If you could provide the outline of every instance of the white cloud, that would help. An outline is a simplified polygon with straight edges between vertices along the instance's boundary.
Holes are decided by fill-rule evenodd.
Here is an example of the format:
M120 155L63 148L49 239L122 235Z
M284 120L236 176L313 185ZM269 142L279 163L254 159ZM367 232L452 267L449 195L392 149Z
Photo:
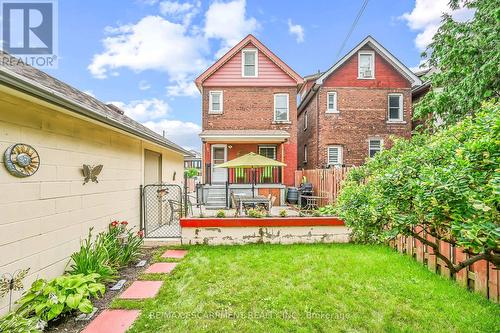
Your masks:
M175 80L175 83L166 87L167 91L167 95L171 97L186 96L191 96L189 97L198 96L199 92L193 80L192 79L184 78L180 78L182 79Z
M172 120L165 119L157 121L152 121L144 122L143 125L162 135L164 130L167 138L172 141L182 146L187 149L193 149L200 150L200 139L198 135L201 131L201 126L192 122L185 122L177 120Z
M151 86L148 82L149 81L143 80L142 79L139 83L139 89L143 91L148 90L152 87Z
M302 43L304 40L304 30L302 26L298 24L293 24L291 19L288 19L288 23L289 33L295 37L297 43Z
M162 1L159 5L159 9L161 14L169 17L175 20L182 20L184 26L189 26L192 20L199 12L201 6L201 2L197 1L193 3L187 2L182 3L177 1Z
M207 38L215 38L223 40L221 46L215 57L220 57L243 38L247 35L256 31L260 27L258 22L254 17L247 18L246 11L246 0L235 0L230 2L226 2L216 1L212 3L205 14L205 25L203 29Z
M200 35L189 35L186 27L181 24L173 23L159 16L146 16L135 24L118 26L114 33L103 40L104 49L102 53L94 55L92 62L88 68L93 75L98 78L106 78L109 72L121 67L126 67L138 72L151 69L164 71L168 73L171 80L201 71L206 65L205 54L208 49L207 41Z
M463 8L453 11L448 5L449 0L416 0L414 9L410 12L404 13L400 18L406 21L408 26L415 31L419 31L415 40L415 45L421 50L425 50L427 46L431 43L434 36L441 24L441 20L444 13L451 14L455 20L464 21L470 19L473 15L474 11L467 8Z
M167 116L170 110L170 106L164 101L156 98L152 98L154 99L137 100L126 103L118 101L110 102L110 103L115 105L124 111L126 115L135 120L139 122L144 122L161 119Z

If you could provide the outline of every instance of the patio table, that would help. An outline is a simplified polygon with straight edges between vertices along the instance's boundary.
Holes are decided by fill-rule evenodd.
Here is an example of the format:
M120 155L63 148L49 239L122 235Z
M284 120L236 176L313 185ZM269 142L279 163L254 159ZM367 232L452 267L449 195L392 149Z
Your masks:
M265 206L267 211L269 211L269 205L270 203L268 198L264 196L255 196L255 197L247 195L236 195L235 193L235 198L240 208L240 211L242 211L243 205L246 204L252 204L257 205L261 204Z
M302 209L301 210L307 211L311 211L316 209L320 206L318 204L320 200L324 199L323 197L319 196L308 196L304 195L300 197L306 199L306 203Z

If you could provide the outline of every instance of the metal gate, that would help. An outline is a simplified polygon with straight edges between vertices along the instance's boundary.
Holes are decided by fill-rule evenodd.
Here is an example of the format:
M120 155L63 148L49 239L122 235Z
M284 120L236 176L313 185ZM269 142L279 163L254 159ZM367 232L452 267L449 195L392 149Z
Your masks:
M180 218L183 213L183 203L182 190L180 186L175 184L153 184L151 185L145 185L142 189L143 225L145 237L150 238L160 238L181 237Z

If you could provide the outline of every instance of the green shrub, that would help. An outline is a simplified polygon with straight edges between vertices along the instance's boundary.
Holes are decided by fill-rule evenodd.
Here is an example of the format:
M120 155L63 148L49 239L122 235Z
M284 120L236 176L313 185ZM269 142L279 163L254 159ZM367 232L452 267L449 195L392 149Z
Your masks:
M13 312L4 317L0 319L0 332L19 333L41 333L46 323L42 321L37 317L26 317L25 315Z
M333 205L325 205L327 206L320 207L318 210L319 215L326 216L334 216L336 215L335 206Z
M87 274L97 273L100 277L100 281L111 281L115 279L117 272L117 270L108 263L110 263L108 251L105 247L93 244L92 241L92 227L89 231L88 237L82 243L79 251L72 254L71 259L72 263L68 272L73 275L80 274L89 275Z
M378 242L392 238L399 234L422 238L422 228L435 238L466 248L477 259L488 259L496 265L500 266L500 229L499 225L500 189L500 108L498 104L486 104L474 117L467 117L457 124L432 135L426 134L415 135L411 140L396 140L392 149L381 152L363 166L350 172L338 198L337 210L339 215L353 231L353 238L358 241L367 242ZM461 264L453 266L453 272L458 271L465 266ZM424 239L432 248L437 245ZM437 255L444 259L437 248ZM452 266L452 262L447 262L448 267Z
M56 318L62 314L78 310L84 313L88 313L92 312L93 308L90 298L104 294L105 288L103 284L97 282L100 277L97 273L88 275L78 274L76 275L64 275L48 281L41 279L36 280L31 287L22 297L18 302L20 306L17 311L18 314L34 315L44 321L48 322Z
M282 217L287 217L287 211L285 209L281 209L279 213L279 216Z
M263 218L264 216L264 214L260 211L257 209L249 209L247 214L249 217L256 218Z
M219 218L225 218L226 216L225 211L223 210L218 210L216 213L216 217Z
M187 178L192 178L198 176L199 174L198 170L195 168L189 168L184 171Z

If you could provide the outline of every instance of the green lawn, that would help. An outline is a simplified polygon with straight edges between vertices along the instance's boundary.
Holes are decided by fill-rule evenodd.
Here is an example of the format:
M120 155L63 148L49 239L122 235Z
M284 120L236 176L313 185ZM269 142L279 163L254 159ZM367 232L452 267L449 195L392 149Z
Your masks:
M155 299L142 302L115 300L113 304L115 308L142 308L141 315L129 332L489 332L498 332L500 327L500 306L490 302L480 296L464 290L454 283L432 273L408 256L401 255L386 247L343 244L331 245L257 245L222 247L197 246L189 248L190 252L177 267L173 274L167 277L159 295ZM162 279L160 275L148 275L141 279Z

